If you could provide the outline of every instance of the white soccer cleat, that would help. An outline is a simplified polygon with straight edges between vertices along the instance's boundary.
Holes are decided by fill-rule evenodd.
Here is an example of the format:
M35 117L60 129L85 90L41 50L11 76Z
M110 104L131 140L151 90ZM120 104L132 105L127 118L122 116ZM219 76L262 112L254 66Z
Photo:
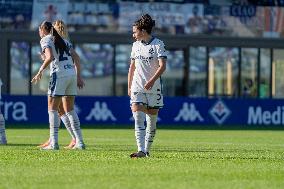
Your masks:
M41 150L59 150L59 146L56 142L56 144L50 144L47 146L41 148Z
M75 150L85 150L85 148L86 148L84 143L82 142L80 142L76 144L75 145L72 149Z

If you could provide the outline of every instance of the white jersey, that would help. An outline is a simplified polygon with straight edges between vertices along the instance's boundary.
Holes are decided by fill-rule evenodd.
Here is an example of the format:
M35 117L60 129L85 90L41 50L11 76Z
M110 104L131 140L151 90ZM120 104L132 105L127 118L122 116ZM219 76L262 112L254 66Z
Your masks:
M167 54L162 41L158 39L153 37L148 43L145 43L141 41L137 41L133 43L131 55L131 59L135 61L135 66L136 68L134 72L131 88L131 92L139 92L146 93L161 94L162 92L162 87L161 78L158 78L155 82L152 88L149 90L144 89L144 85L152 78L158 69L159 67L158 59L161 58L167 58Z
M47 35L41 39L40 43L43 53L46 48L51 48L53 53L54 59L50 64L50 75L55 74L56 74L57 79L58 78L70 75L76 75L75 66L69 51L67 54L66 52L62 52L56 51L55 46L53 39L54 38L50 35ZM66 40L64 40L66 44L69 48L71 48L71 44Z

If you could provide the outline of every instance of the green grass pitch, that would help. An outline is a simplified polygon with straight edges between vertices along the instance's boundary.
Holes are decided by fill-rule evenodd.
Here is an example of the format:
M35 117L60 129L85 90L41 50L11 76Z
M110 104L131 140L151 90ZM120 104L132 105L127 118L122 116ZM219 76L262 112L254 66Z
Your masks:
M69 189L73 188L124 189L130 188L181 189L197 188L208 189L232 189L236 188L245 189L268 189L284 188L284 131L222 130L189 130L159 129L152 149L151 158L143 159L130 159L128 155L136 150L134 134L133 129L83 129L83 133L87 147L86 151L74 151L62 149L64 145L68 144L69 138L66 130L61 129L59 135L60 151L42 151L36 148L36 145L44 141L48 135L48 129L7 129L7 134L9 145L0 147L0 189L25 188L29 189L52 188Z

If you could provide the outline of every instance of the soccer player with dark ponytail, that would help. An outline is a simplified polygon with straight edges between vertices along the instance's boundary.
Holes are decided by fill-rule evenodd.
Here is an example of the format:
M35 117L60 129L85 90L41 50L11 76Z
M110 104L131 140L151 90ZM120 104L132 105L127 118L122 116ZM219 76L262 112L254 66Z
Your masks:
M80 127L80 122L77 114L74 109L74 101L77 94L77 79L75 67L72 59L72 55L70 52L70 46L67 41L64 40L53 27L51 22L44 21L39 28L39 34L41 38L40 44L41 44L42 51L44 54L43 63L38 72L33 78L31 82L35 83L41 79L43 71L50 65L50 77L51 75L48 91L48 109L50 129L50 144L47 146L41 148L44 150L59 150L58 141L58 132L60 120L59 119L58 108L62 98L60 97L68 97L63 102L63 106L64 110L70 121L72 129L76 138L76 143L73 149L85 149L85 144L84 144Z
M74 48L70 45L68 31L66 24L61 20L57 20L53 22L53 26L56 30L57 32L64 40L69 46L70 53L74 62L75 67L77 76L77 88L82 89L85 85L81 75L80 57L79 56L76 52ZM72 149L76 144L76 137L71 126L71 123L68 117L64 111L63 105L61 102L58 110L60 118L66 128L72 139L68 146L63 147L66 149ZM49 145L50 143L50 139L47 140L47 141L37 147L44 147ZM66 96L62 97L62 101L66 101L71 97ZM41 58L44 60L44 57Z

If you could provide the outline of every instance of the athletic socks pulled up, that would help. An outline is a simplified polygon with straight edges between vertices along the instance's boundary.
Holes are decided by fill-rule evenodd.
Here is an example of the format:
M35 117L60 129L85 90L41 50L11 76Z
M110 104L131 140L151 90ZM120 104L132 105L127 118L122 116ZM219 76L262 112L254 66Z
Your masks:
M145 113L141 111L135 111L137 112L133 112L132 111L135 124L135 133L136 141L138 149L138 151L140 151L144 152L145 146L145 139L146 129L144 124L145 120Z
M157 115L153 115L147 114L146 117L147 126L145 140L145 148L144 152L149 153L150 149L155 137L156 131Z
M68 117L70 121L71 127L76 139L76 145L74 146L84 144L83 139L83 138L80 126L80 122L79 118L77 114L74 110L71 111L66 113L66 114Z
M6 134L5 129L5 121L4 117L2 113L0 113L0 144L7 144Z
M50 144L54 146L54 145L58 145L58 133L60 121L58 113L59 112L55 110L51 110L49 111L48 112L49 116L50 132L50 142L51 140Z
M68 132L72 138L73 139L75 139L76 138L74 133L72 129L70 121L67 115L65 114L64 113L61 117L60 116L61 120L66 128Z

